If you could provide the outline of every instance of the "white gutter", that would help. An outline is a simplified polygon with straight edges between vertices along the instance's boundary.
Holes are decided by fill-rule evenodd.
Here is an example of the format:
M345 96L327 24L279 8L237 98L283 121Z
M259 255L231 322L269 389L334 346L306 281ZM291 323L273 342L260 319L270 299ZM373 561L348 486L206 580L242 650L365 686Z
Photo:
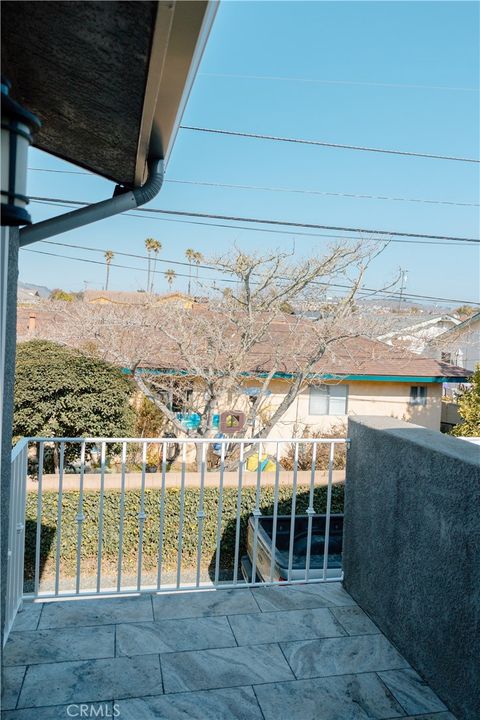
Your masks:
M116 187L112 198L51 218L21 229L19 245L23 247L30 244L86 225L142 206L154 198L162 187L164 175L164 160L157 159L149 162L149 175L145 185L131 190L126 190L120 186Z

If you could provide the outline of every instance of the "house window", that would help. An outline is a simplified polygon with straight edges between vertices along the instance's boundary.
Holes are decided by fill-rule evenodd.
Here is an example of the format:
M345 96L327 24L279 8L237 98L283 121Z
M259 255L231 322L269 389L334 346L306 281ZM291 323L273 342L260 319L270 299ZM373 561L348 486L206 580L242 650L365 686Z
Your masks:
M309 415L345 415L347 411L348 385L323 385L319 386L310 386L309 409Z
M410 391L410 404L414 405L418 405L425 406L427 401L427 388L424 386L411 386Z

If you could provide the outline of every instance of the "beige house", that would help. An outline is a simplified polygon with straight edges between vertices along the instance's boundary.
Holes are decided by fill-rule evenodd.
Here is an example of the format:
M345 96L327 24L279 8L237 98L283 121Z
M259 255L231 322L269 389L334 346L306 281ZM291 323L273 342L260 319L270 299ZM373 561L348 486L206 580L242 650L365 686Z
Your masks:
M305 431L326 433L341 431L349 416L362 415L388 416L411 422L433 430L440 430L443 383L468 382L470 372L463 368L394 348L379 341L356 337L336 346L335 355L324 358L318 365L310 383L308 381L280 420L271 430L267 437L281 439L302 435ZM234 397L230 395L219 400L217 411L248 411L250 398L257 396L262 380L262 373L247 372L241 392ZM258 414L270 417L284 398L296 374L286 363L283 373L278 371L270 382L266 397ZM202 380L190 380L194 397L203 394ZM184 411L183 416L187 420L191 415ZM172 367L165 372L172 373ZM196 404L193 396L192 406Z

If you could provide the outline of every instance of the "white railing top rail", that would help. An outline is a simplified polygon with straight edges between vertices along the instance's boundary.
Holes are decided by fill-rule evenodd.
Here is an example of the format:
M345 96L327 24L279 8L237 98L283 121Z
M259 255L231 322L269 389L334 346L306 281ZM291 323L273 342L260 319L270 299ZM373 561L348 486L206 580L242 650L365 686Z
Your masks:
M343 444L351 442L349 438L311 438L307 437L299 438L277 438L273 437L263 438L251 438L211 437L207 438L201 437L185 437L181 438L173 437L155 437L151 438L119 437L24 437L15 445L12 451L12 460L14 451L19 452L25 443L32 442L98 443L103 442L110 442L163 443L175 443L179 444L186 443L222 443L227 444L234 443L238 444L243 443L276 443Z
M12 451L11 458L12 464L18 456L26 445L33 439L28 437L27 437L23 437L13 446Z

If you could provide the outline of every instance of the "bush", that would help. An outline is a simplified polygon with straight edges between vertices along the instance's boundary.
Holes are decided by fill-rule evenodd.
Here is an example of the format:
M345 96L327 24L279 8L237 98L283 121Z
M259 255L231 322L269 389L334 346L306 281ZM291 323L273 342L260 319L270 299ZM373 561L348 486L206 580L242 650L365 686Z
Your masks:
M63 494L60 552L62 572L74 574L77 549L77 528L76 515L78 511L79 493L74 490ZM156 568L159 550L159 526L161 490L145 490L145 520L143 536L143 568L148 569ZM164 535L163 542L163 566L166 570L176 567L177 560L180 505L180 491L176 488L168 488L165 493ZM182 566L194 568L197 559L199 488L185 488ZM120 506L121 492L111 490L104 493L104 513L102 558L111 563L118 559ZM228 487L223 490L222 516L221 569L233 569L237 504L237 488ZM100 492L84 492L83 511L85 518L83 525L81 554L82 562L97 560ZM138 516L141 494L139 490L126 491L123 542L123 552L126 567L134 567L138 554ZM58 494L54 492L43 492L42 504L41 564L54 562L57 537L57 509ZM202 547L202 566L208 565L215 554L219 495L218 488L205 488L203 508L205 514ZM37 493L28 493L26 512L27 523L25 556L26 580L31 581L34 573L37 506ZM256 487L247 487L242 490L240 555L245 554L246 529L249 517L255 506ZM274 486L268 486L261 489L261 509L263 514L273 514ZM290 514L292 495L291 487L279 486L279 514ZM305 514L308 505L309 487L304 485L297 488L296 514ZM319 487L314 490L314 508L317 513L325 512L327 488ZM343 486L337 485L332 488L332 512L343 512Z
M306 438L316 438L333 439L346 437L346 430L345 425L341 424L332 427L329 432L311 431L307 425L304 430L301 437ZM312 444L300 444L298 452L298 470L310 470L312 466L313 452L313 448ZM323 470L327 470L329 464L330 444L317 443L316 460L316 469ZM346 467L346 444L339 444L335 446L333 468L337 471ZM286 453L281 460L282 467L286 470L292 470L294 466L295 452L295 444L291 443L288 447Z

